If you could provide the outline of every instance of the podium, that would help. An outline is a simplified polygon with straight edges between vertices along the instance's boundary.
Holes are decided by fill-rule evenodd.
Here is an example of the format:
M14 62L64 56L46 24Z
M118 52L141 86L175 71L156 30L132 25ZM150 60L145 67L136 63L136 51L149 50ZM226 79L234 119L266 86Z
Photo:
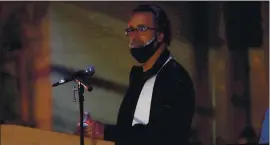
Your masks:
M67 134L63 133L49 131L43 130L36 128L32 128L15 125L1 125L1 134L0 141L1 145L80 145L80 137L76 135ZM88 137L84 138L86 145L115 145L113 144L115 143L106 141L100 140L92 139Z

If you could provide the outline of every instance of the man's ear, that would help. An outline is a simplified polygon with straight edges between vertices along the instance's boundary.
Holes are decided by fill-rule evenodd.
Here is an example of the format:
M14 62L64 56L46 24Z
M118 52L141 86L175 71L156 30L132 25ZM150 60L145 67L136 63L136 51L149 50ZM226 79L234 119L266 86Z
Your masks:
M160 32L158 32L158 33L157 37L158 35L157 40L158 42L162 42L164 38L164 33Z

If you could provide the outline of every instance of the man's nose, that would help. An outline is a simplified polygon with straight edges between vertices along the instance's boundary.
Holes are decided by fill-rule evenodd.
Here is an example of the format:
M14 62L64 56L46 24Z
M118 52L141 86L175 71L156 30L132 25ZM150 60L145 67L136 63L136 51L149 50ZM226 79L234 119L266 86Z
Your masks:
M129 38L129 43L133 43L136 36L134 35L130 35Z
M131 38L138 37L139 36L139 32L137 31L133 31L129 32L128 36Z

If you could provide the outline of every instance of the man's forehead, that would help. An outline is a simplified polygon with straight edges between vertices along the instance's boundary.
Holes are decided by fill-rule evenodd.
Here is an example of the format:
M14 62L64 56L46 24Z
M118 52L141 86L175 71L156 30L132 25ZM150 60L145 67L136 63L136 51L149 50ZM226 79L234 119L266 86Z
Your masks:
M152 26L154 22L153 20L154 18L152 13L150 12L137 12L132 14L128 23L128 26L136 26L142 24L146 25L150 25Z

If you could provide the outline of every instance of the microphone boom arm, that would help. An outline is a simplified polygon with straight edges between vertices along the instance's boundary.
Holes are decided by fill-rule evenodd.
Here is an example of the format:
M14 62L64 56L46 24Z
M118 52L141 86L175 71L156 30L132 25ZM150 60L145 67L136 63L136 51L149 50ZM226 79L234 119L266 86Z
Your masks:
M84 82L77 79L74 79L74 81L76 81L78 85L83 85L81 86L85 88L84 89L90 92L93 90L93 87L89 85L87 85L84 83L82 83Z

